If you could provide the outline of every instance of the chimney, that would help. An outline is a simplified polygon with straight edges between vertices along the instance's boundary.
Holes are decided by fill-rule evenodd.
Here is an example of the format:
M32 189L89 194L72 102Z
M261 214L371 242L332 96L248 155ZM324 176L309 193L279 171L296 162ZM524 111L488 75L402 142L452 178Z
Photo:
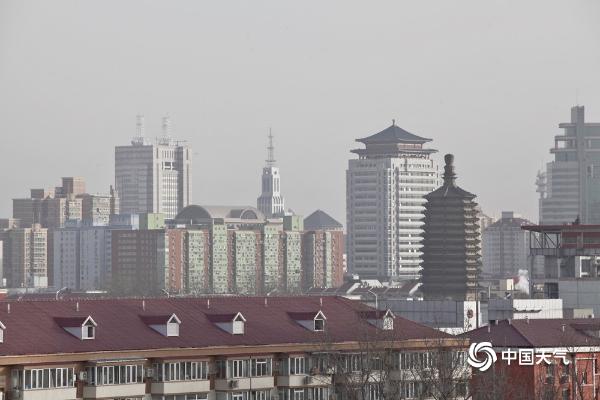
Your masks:
M566 328L566 325L564 324L562 324L561 327L562 332L565 332Z
M320 305L322 308L323 304L323 300L321 296L319 300L320 301Z
M146 307L145 300L142 300L142 310L145 311Z
M268 300L266 296L264 299L264 306L267 307L268 305Z
M491 324L488 324L487 327L487 332L490 333L491 333Z
M76 310L78 313L79 309L79 302L76 302Z
M207 309L210 309L210 299L207 299Z
M7 303L7 312L9 315L11 311L11 307L10 303Z
M511 320L512 319L507 319L509 325L512 325Z

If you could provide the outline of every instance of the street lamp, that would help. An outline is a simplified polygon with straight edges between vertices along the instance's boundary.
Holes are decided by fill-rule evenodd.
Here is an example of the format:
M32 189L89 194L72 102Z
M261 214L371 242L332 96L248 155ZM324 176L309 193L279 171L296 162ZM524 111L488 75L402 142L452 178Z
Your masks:
M375 297L375 307L378 311L378 296L370 287L367 292L368 292L374 295Z

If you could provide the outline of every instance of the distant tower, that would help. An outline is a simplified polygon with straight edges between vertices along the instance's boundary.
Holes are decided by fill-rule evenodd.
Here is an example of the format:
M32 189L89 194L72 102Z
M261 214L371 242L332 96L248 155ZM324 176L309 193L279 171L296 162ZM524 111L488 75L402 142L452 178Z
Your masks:
M275 164L273 138L271 131L269 131L269 144L267 148L268 154L265 167L263 168L262 177L262 189L260 197L257 200L257 208L267 217L276 217L283 216L285 210L284 203L284 199L281 194L279 169Z
M477 214L477 204L474 200L476 196L462 189L456 185L452 154L446 154L445 159L444 185L425 196L428 202L426 203L423 248L423 261L421 275L422 289L425 299L450 299L459 301L466 300L476 300L478 279L481 263L479 221Z

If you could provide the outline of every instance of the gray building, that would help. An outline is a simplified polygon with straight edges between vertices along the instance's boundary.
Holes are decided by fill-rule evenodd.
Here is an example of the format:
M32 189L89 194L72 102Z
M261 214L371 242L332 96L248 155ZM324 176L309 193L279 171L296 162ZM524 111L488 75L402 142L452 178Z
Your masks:
M163 135L155 143L151 143L144 136L143 117L138 116L138 136L134 138L128 146L115 146L115 186L120 198L120 211L125 214L162 213L167 218L174 218L178 212L191 203L192 189L192 152L190 147L175 140L171 137L169 117L163 118Z
M554 137L554 147L550 149L550 153L554 155L554 160L548 163L546 167L546 173L538 173L537 179L538 193L540 193L539 207L540 213L539 217L540 223L544 225L570 223L578 218L582 224L600 224L600 123L593 123L585 122L584 106L576 106L571 108L571 121L559 125L565 132Z
M355 140L366 147L351 151L359 157L349 161L346 177L347 245L347 260L349 272L360 275L361 278L386 280L417 279L421 264L422 231L425 195L435 189L439 182L437 165L429 156L437 150L424 148L425 143L432 141L408 132L393 124L379 133Z
M484 229L482 235L482 254L483 262L482 271L486 276L496 278L504 278L517 276L519 270L529 270L530 266L528 259L529 253L529 235L527 231L520 229L524 225L532 225L532 222L522 218L511 211L504 211L501 218Z
M269 139L268 154L265 167L263 169L261 180L261 194L257 199L257 208L267 217L282 217L285 213L285 209L284 198L281 193L281 178L279 170L275 163L274 154L273 136L270 132Z

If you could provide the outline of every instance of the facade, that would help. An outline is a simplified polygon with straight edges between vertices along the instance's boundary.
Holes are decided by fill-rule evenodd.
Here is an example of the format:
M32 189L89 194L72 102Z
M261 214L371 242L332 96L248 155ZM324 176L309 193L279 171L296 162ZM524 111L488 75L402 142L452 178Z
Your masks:
M513 277L518 275L519 270L528 270L530 266L529 258L529 234L520 227L524 225L531 225L531 222L511 212L505 211L502 215L501 219L488 226L482 233L482 255L483 261L482 272L487 276L497 278L502 278Z
M437 150L424 148L424 144L432 140L405 131L394 124L375 135L356 140L365 145L364 149L351 150L360 157L349 161L346 177L347 243L347 260L349 272L359 275L364 278L386 280L413 279L418 276L422 260L422 242L425 195L435 189L439 182L437 165L429 156Z
M168 117L163 118L163 136L154 144L150 143L143 135L143 119L138 116L138 137L134 138L129 146L115 146L115 187L119 194L121 212L126 214L161 213L167 218L174 218L177 213L191 202L192 190L192 152L190 147L172 139L170 135L170 121Z
M8 244L4 246L5 251L4 258L9 262L5 264L4 273L9 287L48 287L48 229L42 228L39 224L35 224L31 227L27 228L19 228L9 230L7 236Z
M600 386L598 371L600 344L597 333L600 329L600 321L596 319L530 319L525 320L505 320L497 322L462 335L473 343L490 342L497 359L486 372L473 371L472 390L483 394L480 398L489 398L510 400L541 399L589 400L596 399Z
M266 165L263 169L261 180L261 194L257 200L257 207L267 218L284 216L285 208L284 199L281 193L281 179L279 169L275 164L274 153L273 138L272 134L269 134L268 156L266 161Z
M359 303L339 298L290 297L116 299L26 300L1 304L0 315L2 338L0 357L0 391L5 398L24 400L44 399L63 400L85 399L180 400L308 400L351 399L356 392L367 393L365 400L388 398L428 398L421 395L432 391L446 399L463 399L468 397L467 388L470 372L465 361L467 342L385 312L377 312ZM442 390L425 370L438 375L452 367L452 378ZM440 366L434 362L438 353L451 355L450 367ZM364 337L374 338L366 352Z
M478 280L481 263L479 221L477 214L477 204L474 200L476 196L458 187L455 182L456 176L453 163L454 159L453 155L447 153L445 160L444 185L425 196L427 200L425 215L423 250L423 268L421 274L422 289L425 300L477 300Z
M571 122L558 124L565 131L560 135L555 136L554 146L549 152L554 155L554 160L546 164L546 173L538 173L537 180L538 191L540 195L539 205L540 213L540 224L548 225L570 223L577 219L585 224L600 224L600 123L590 123L585 121L585 110L583 106L576 106L571 108Z
M106 226L110 224L110 216L116 214L120 214L118 194L111 186L109 195L97 195L85 194L81 196L82 202L82 219L85 224L95 226Z

